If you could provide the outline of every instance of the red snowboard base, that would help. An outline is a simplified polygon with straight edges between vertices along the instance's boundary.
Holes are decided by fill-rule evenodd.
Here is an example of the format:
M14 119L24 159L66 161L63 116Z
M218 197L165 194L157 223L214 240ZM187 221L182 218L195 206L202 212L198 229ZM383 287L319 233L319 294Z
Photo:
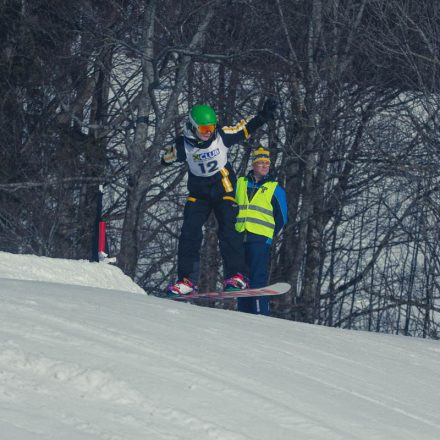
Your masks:
M212 292L198 293L191 293L186 295L174 296L170 296L169 299L180 300L210 299L221 299L246 297L274 296L283 294L289 291L291 287L290 284L281 282L264 287L252 289L248 289L233 291Z

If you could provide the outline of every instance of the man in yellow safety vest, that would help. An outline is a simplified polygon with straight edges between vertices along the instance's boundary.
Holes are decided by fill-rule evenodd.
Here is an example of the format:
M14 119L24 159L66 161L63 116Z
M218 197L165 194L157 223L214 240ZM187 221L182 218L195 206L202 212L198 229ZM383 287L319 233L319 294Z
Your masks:
M245 256L249 271L250 287L255 288L267 286L268 282L268 266L270 254L270 249L273 238L278 234L287 222L287 205L285 191L269 173L271 164L269 151L261 147L252 153L252 169L246 177L240 177L237 182L236 189L236 199L239 206L239 211L235 227L238 232L243 234L243 239L245 250ZM237 307L239 311L256 314L269 315L270 311L269 297L261 297L255 298L245 297L237 299Z

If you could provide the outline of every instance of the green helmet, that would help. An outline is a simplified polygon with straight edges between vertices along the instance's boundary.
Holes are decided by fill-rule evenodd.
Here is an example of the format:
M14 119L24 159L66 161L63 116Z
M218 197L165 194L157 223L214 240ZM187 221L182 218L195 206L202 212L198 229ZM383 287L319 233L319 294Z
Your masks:
M200 126L209 125L214 124L212 125L217 125L217 117L215 111L208 105L197 105L192 108L190 112L189 119L192 125L196 128Z

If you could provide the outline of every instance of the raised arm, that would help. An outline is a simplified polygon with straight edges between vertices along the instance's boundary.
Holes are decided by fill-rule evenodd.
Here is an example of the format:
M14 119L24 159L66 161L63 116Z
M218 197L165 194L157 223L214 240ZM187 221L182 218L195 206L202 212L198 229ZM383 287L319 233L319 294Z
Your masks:
M255 116L241 121L234 126L226 126L219 129L221 135L226 147L228 147L241 142L247 139L260 127L265 123L274 118L274 114L277 107L277 102L272 98L268 98L265 102L261 111L258 112Z

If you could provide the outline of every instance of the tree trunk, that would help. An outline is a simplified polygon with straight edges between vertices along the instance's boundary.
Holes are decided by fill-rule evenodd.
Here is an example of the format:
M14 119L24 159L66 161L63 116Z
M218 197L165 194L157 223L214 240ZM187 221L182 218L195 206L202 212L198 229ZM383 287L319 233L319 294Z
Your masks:
M173 125L174 118L177 112L177 100L182 91L191 59L191 55L183 55L177 69L176 80L168 99L165 112L159 110L154 94L156 69L154 58L154 28L156 17L156 1L151 1L145 15L144 31L142 45L143 52L142 63L142 87L139 97L135 133L133 142L126 145L129 157L129 189L127 195L127 207L123 224L120 251L118 263L122 270L128 275L134 278L139 255L139 244L144 215L143 203L156 167L154 160L158 157L160 149L164 146L169 127ZM208 9L189 45L188 50L191 51L196 49L202 44L206 30L214 14L214 7ZM148 118L152 107L154 111L156 120L153 140L151 146L147 149L148 133Z

